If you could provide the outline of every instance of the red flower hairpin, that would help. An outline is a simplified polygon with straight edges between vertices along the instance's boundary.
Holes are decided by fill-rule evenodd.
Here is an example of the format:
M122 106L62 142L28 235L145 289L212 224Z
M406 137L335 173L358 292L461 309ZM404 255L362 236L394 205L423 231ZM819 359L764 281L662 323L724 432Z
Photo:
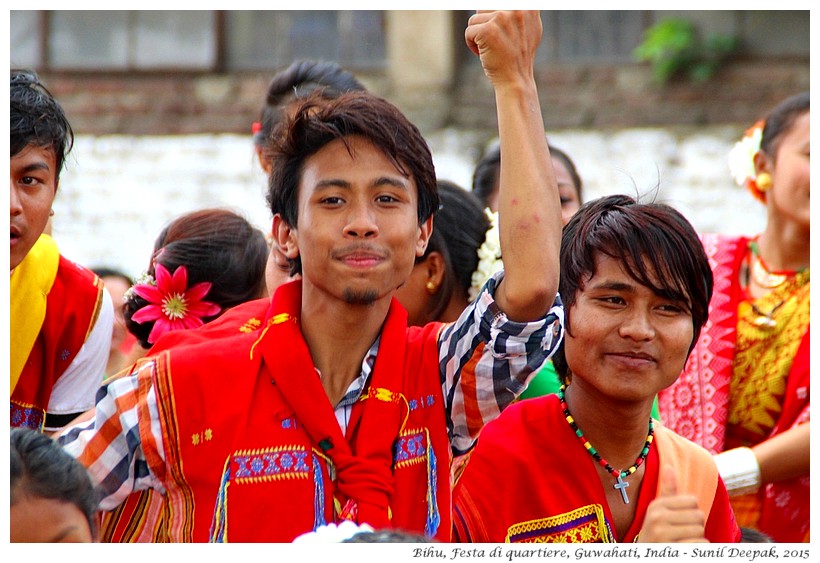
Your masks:
M172 330L191 329L204 325L203 318L213 316L221 312L221 307L214 303L203 300L212 287L211 282L201 282L187 289L188 278L186 266L178 266L172 277L164 266L158 263L155 268L156 283L141 283L134 286L132 291L150 303L131 316L133 321L141 324L150 321L156 321L148 337L148 342L152 344L164 333Z

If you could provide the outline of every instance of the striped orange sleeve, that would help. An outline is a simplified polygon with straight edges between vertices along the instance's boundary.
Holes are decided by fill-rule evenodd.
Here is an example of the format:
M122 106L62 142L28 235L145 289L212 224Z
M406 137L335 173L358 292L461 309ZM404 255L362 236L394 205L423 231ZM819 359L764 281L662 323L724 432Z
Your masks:
M100 459L110 444L114 443L123 432L122 422L120 416L112 416L107 418L97 430L83 449L77 458L87 467L92 467L98 459ZM115 400L117 412L125 412L134 408L137 403L138 395L136 390L131 391L118 397Z
M137 373L139 395L138 410L140 438L143 454L150 469L159 480L165 482L165 464L159 451L161 447L152 431L152 420L149 397L154 385L154 373L157 368L158 357L154 360L141 365ZM159 400L154 389L154 402Z
M468 431L471 436L476 436L485 424L479 407L476 371L476 367L481 360L486 342L480 342L470 358L463 367L460 374L461 386L464 402L464 407L466 423Z

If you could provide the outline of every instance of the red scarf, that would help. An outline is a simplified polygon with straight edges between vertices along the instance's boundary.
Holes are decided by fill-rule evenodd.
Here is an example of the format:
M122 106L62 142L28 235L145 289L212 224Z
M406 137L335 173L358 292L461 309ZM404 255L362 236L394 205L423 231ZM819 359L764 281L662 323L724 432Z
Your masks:
M363 438L355 441L355 454L342 434L332 406L324 399L325 394L297 320L301 311L301 282L285 284L276 294L273 310L289 315L294 322L282 322L271 326L261 343L261 352L277 386L310 437L333 462L337 473L337 491L346 499L354 501L356 506L348 504L349 516L376 528L389 527L388 502L393 492L392 459L392 445L400 431L405 412L402 402L391 400L366 400L361 409L354 409L354 418L349 422L348 435L357 425L357 418L361 418L356 434ZM393 300L382 332L380 348L369 386L386 397L398 397L401 391L407 320L406 311ZM288 346L276 346L276 342L289 342Z

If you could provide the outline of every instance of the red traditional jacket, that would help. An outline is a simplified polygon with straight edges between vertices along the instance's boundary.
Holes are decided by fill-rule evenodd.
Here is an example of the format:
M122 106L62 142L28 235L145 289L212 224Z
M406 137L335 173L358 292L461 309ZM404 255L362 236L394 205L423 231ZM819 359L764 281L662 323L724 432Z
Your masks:
M379 528L391 526L448 541L450 536L449 444L438 363L437 324L407 329L405 310L394 300L384 326L374 370L360 400L354 405L345 437L341 431L299 329L301 283L297 282L279 288L261 330L178 348L157 355L152 370L162 423L164 461L149 455L147 461L166 489L164 519L170 541L288 542L320 525L347 518Z
M519 401L509 407L496 419L485 426L454 489L454 541L488 543L557 543L634 542L639 535L650 503L660 492L660 467L674 467L678 492L694 495L706 519L705 534L708 541L723 543L739 541L740 531L735 521L727 494L711 456L707 451L656 423L654 439L646 461L642 485L636 490L627 488L631 501L636 504L635 517L627 530L615 530L609 505L598 474L597 463L581 444L567 422L556 394Z
M46 314L43 324L11 396L11 427L28 427L40 430L44 427L45 417L53 386L71 364L84 344L99 315L103 297L103 285L101 280L91 271L60 256L57 274L47 297ZM58 423L51 426L63 425Z

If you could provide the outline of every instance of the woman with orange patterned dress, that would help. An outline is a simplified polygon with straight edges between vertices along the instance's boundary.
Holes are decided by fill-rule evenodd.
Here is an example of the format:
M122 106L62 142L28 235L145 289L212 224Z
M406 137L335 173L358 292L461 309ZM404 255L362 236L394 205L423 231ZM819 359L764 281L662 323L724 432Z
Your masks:
M809 451L810 387L809 383L810 265L810 97L808 91L788 98L772 110L766 118L751 128L729 157L737 182L746 185L767 210L767 226L755 237L707 235L701 236L715 276L714 296L710 306L710 318L678 382L660 395L660 412L665 425L712 451L729 492L739 525L765 532L777 542L809 541Z

